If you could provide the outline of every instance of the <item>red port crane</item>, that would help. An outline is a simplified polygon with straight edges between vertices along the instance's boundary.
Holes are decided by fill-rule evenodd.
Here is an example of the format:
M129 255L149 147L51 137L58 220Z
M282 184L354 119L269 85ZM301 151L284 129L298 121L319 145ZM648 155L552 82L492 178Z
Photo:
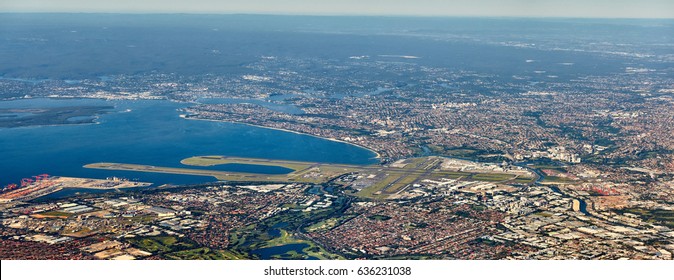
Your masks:
M9 184L3 189L5 191L9 191L17 188L17 184Z
M32 179L28 178L23 178L21 181L21 187L24 187L30 185L33 181Z

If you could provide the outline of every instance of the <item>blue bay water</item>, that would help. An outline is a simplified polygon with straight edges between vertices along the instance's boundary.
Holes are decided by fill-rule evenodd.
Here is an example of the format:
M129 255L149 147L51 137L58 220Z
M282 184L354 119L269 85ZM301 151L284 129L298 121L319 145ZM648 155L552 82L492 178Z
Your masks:
M44 173L60 176L102 178L116 176L159 184L184 184L216 181L212 177L85 169L82 165L98 162L112 162L174 167L186 167L179 162L184 158L200 155L218 155L280 159L320 162L359 164L376 163L374 152L355 146L306 135L231 123L181 119L177 110L188 105L167 101L109 101L89 99L60 100L50 99L28 99L0 102L0 108L32 108L84 105L114 105L113 111L100 117L97 124L0 128L0 185L19 182L22 178ZM209 169L271 173L281 173L288 170L242 165L232 165L202 168Z

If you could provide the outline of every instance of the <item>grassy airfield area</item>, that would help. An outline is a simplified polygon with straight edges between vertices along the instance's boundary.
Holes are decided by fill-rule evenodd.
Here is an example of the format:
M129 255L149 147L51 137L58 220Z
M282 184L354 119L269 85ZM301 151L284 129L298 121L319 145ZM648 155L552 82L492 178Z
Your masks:
M182 160L181 163L185 165L196 166L212 166L228 164L248 164L253 165L276 166L292 169L296 171L306 169L314 165L314 163L282 160L275 160L252 158L229 157L223 156L195 156L197 157L192 157Z
M181 163L186 166L201 167L235 164L284 167L294 171L286 174L262 174L188 168L163 167L144 165L117 163L97 163L85 165L86 168L162 173L207 176L211 176L223 181L241 182L308 183L324 183L341 175L348 174L356 174L371 178L371 184L359 190L356 195L360 197L383 199L403 191L412 184L420 182L425 179L436 180L444 178L449 179L462 179L487 182L510 182L523 183L534 179L506 172L469 172L444 170L441 168L442 158L436 157L427 157L407 159L387 166L375 165L355 165L320 163L280 160L218 156L197 156L182 160Z

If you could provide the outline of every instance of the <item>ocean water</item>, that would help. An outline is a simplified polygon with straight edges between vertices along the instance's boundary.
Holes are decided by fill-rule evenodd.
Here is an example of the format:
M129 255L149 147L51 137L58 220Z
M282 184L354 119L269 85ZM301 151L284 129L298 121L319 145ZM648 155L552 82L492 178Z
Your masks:
M219 155L282 159L321 162L360 164L377 163L373 152L359 147L306 135L231 123L181 119L177 110L189 104L166 101L109 101L90 99L61 100L53 99L26 99L0 102L0 108L14 108L86 105L115 105L114 111L99 117L96 124L77 125L40 126L0 129L0 184L17 183L22 178L45 173L52 175L99 178L116 176L159 184L171 183L182 184L215 181L212 177L85 169L82 165L98 162L113 162L175 167L186 167L179 162L184 158L200 155ZM285 173L287 169L245 165L225 165L201 168L233 171L256 172L272 174Z
M0 35L4 43L0 44L0 75L3 79L35 83L52 80L67 80L75 83L79 80L123 74L172 73L188 76L211 74L250 74L250 70L241 66L259 61L262 56L292 57L330 59L334 62L347 61L353 56L365 56L382 61L404 61L439 67L503 75L509 82L512 75L528 75L541 76L542 81L568 81L579 76L606 73L623 73L626 67L643 67L662 70L671 68L674 39L674 20L584 19L471 18L395 17L329 17L250 15L142 15L120 14L0 14ZM419 59L400 59L399 55L412 56ZM558 78L544 79L549 74Z

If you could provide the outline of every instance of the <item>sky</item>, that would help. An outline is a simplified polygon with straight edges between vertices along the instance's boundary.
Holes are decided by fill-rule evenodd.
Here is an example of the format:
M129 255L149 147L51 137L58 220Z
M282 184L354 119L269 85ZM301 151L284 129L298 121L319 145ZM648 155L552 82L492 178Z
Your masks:
M419 16L485 16L508 17L573 17L596 18L674 18L674 0L112 0L0 0L0 12L82 12L125 13L207 13L222 14L241 13L264 14L338 15L396 15Z

